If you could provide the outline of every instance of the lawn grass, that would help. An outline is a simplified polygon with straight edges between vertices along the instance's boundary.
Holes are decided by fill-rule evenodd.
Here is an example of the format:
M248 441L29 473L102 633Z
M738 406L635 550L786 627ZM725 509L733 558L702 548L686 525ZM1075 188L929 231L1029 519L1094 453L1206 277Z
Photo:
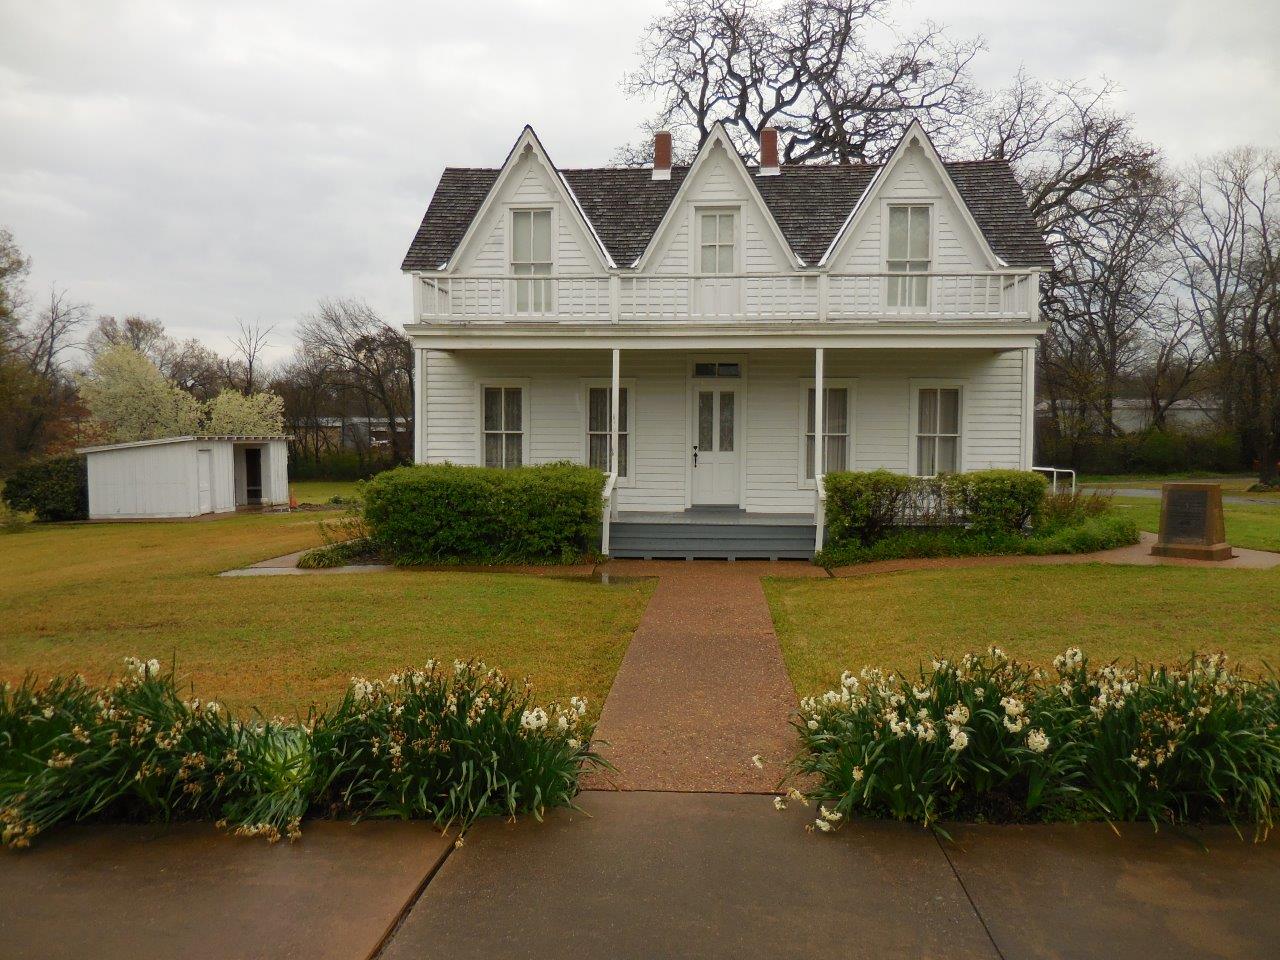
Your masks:
M1235 546L1261 550L1280 551L1280 505L1224 503L1223 508L1227 541ZM1156 498L1116 497L1113 502L1116 509L1134 517L1140 529L1158 533L1161 501Z
M0 536L0 679L17 680L29 669L41 677L79 671L94 680L119 672L124 655L176 660L180 674L194 683L196 693L240 709L257 706L267 713L289 713L339 696L351 675L383 676L401 667L428 660L478 657L516 677L529 676L543 700L584 694L598 711L652 589L649 581L604 584L507 574L407 571L367 574L218 578L219 571L319 544L314 514L238 516L201 522L30 526L20 533Z
M290 482L290 489L300 503L322 504L327 503L335 496L349 499L355 494L357 481L336 481L310 480Z
M765 580L765 590L791 678L801 696L826 690L837 683L841 671L871 665L907 670L937 655L952 658L996 644L1015 657L1045 664L1068 646L1079 646L1097 662L1115 658L1166 661L1196 652L1221 650L1254 670L1268 663L1280 670L1280 571L1224 570L1167 566L1145 567L1081 565L996 567L915 571L836 580Z

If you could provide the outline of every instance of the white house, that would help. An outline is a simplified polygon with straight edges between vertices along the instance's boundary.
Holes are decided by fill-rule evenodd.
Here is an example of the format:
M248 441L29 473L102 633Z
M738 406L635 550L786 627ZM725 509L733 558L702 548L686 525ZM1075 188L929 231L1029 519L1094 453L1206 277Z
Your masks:
M883 165L778 165L776 131L765 130L758 165L748 165L718 125L689 166L672 166L670 134L657 134L652 168L559 169L527 126L500 168L446 168L401 268L412 278L414 317L406 326L415 352L415 460L509 467L567 459L597 466L608 474L604 551L617 556L808 556L820 542L824 472L881 468L915 474L1032 465L1034 353L1044 326L1038 317L1038 280L1049 256L1009 167L1002 161L945 163L917 122Z
M289 504L286 437L248 436L183 436L171 438L81 448L76 452L86 455L90 519L174 518L235 511L238 506Z

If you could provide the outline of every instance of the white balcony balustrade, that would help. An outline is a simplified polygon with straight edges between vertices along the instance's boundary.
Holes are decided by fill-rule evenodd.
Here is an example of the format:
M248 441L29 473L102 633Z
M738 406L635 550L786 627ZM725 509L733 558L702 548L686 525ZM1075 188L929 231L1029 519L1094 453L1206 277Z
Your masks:
M538 321L573 322L875 321L896 319L1036 321L1038 304L1037 271L1013 270L977 273L895 273L831 274L821 273L627 276L555 275L420 276L419 311L422 322Z

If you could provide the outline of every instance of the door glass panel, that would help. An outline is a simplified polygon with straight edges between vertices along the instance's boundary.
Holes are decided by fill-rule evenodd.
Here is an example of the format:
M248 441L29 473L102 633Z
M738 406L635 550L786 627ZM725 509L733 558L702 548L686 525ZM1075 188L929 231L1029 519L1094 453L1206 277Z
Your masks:
M716 375L722 377L727 377L736 378L740 376L740 363L720 363L716 365Z
M734 428L735 410L734 406L735 394L730 391L722 391L720 395L719 440L719 451L724 452L732 452L734 448Z
M714 402L714 393L709 391L701 391L698 395L698 446L700 450L709 452L713 450Z
M716 375L716 364L709 362L698 362L694 364L694 375L700 377L710 377Z

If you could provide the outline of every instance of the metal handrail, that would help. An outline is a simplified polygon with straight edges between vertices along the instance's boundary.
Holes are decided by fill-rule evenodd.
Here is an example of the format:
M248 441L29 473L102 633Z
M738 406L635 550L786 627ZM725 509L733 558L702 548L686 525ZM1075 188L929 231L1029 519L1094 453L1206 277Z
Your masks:
M1074 469L1037 466L1032 466L1031 471L1045 473L1050 475L1052 493L1058 494L1058 474L1070 475L1070 490L1073 495L1076 493L1077 485L1076 471Z

